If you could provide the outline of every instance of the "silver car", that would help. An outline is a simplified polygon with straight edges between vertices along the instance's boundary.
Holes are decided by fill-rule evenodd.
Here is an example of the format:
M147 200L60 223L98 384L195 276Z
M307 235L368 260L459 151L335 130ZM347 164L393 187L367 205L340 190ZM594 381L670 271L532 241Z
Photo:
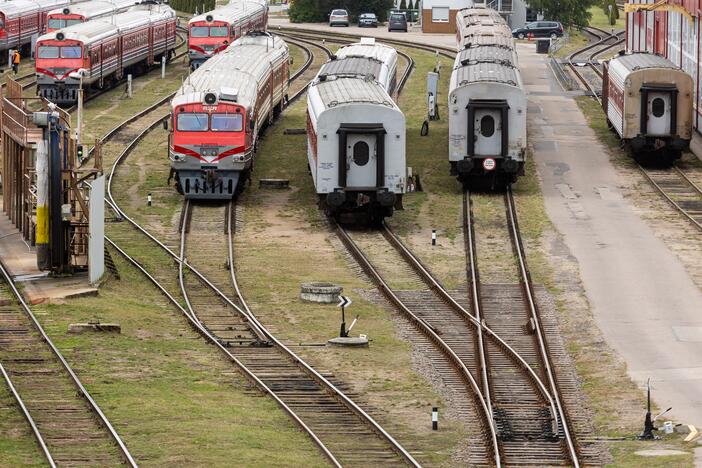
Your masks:
M343 9L333 9L329 17L329 26L342 25L348 27L349 25L349 16L347 11Z

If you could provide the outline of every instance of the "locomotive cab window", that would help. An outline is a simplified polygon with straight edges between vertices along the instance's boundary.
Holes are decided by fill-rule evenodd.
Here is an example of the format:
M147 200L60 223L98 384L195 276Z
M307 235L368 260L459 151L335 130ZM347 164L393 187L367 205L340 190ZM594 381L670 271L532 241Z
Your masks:
M38 58L47 59L59 58L59 48L55 46L40 46L37 54Z
M210 37L228 37L228 28L225 26L222 26L218 27L210 27Z
M205 26L195 26L191 28L190 32L190 36L200 38L204 37L208 37L209 33L209 28Z
M66 27L78 24L80 24L82 21L78 19L68 19L65 21Z
M61 58L82 58L82 48L79 46L65 46L60 48Z
M666 105L664 99L657 97L652 100L651 106L651 111L654 117L661 118L665 113L665 109Z
M208 131L208 114L204 113L181 113L177 115L177 131Z
M51 18L48 22L48 28L53 29L60 29L65 27L66 25L66 21L62 19L55 18Z
M218 131L237 132L243 130L243 115L239 113L234 114L211 114L211 131Z

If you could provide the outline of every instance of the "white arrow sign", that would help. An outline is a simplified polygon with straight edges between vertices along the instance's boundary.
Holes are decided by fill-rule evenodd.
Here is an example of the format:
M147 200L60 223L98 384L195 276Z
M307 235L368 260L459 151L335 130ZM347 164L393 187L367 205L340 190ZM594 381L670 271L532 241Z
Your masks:
M352 300L346 296L340 295L339 298L340 301L337 306L343 308L351 305L352 304Z

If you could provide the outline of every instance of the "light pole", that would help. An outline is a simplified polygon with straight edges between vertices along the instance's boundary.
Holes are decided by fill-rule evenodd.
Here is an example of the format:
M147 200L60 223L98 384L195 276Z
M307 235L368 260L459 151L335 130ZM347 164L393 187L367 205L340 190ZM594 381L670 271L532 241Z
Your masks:
M76 133L77 137L77 142L81 143L82 125L83 99L83 76L88 71L82 68L70 73L69 77L74 79L78 79L79 81L78 106L77 104L77 129Z

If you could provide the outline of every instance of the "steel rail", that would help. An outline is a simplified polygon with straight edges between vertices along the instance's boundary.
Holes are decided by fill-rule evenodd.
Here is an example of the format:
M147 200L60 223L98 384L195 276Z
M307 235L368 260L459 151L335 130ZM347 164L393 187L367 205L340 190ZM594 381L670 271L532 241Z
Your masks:
M332 224L340 239L370 278L391 303L395 305L425 336L431 340L456 368L473 391L482 410L481 414L485 425L489 428L493 459L497 468L502 465L496 427L493 416L488 407L481 388L470 371L451 347L441 337L435 327L417 315L398 297L347 232L335 221L331 220Z
M134 258L130 255L107 236L104 239L130 263L142 273L186 318L193 327L209 342L216 347L230 359L242 372L251 381L264 393L270 395L276 402L296 423L305 432L311 437L313 441L320 449L328 460L336 467L341 468L340 464L321 441L285 402L249 369L234 355L192 315L188 312L172 294L144 267Z
M677 202L659 185L643 166L637 163L637 166L647 180L664 198L667 201L696 227L702 231L702 223L691 216L687 210L686 210ZM678 168L674 166L674 168L684 181L690 185L696 193L702 196L702 190L693 182Z
M236 311L248 319L249 324L260 329L268 338L271 342L284 352L287 356L302 367L309 375L329 392L336 397L353 412L372 427L375 432L389 443L395 451L409 464L416 467L421 465L386 431L369 415L344 393L325 377L317 371L269 332L257 319L254 315L249 315L239 307L225 294L195 268L184 260L182 264ZM122 210L114 198L112 191L112 183L116 169L144 137L164 120L169 115L165 115L160 117L139 133L123 150L112 165L107 184L107 202L117 214L169 254L175 261L181 263L180 257L142 226L137 223ZM141 115L147 113L142 111Z
M1 362L0 365L0 374L1 372L8 387L19 407L24 417L27 421L47 461L52 468L56 468L56 464L42 436L29 411L18 392L14 386L10 377L5 370Z
M79 392L79 395L86 399L91 410L97 414L100 422L107 430L112 438L119 448L121 453L129 465L136 468L137 464L123 441L91 395L82 383L71 367L49 337L24 299L6 268L4 261L0 258L0 273L7 283L20 304L25 314L30 320L40 335L42 339L49 347L54 355L59 361L70 377Z
M594 57L615 46L622 43L625 39L618 40L619 36L623 35L626 31L619 31L614 34L606 33L608 37L603 37L586 29L582 29L596 37L601 37L599 40L573 52L568 56L566 65L569 67L578 79L591 93L596 100L601 103L601 99L598 94L598 91L592 83L587 80L583 74L579 71L574 62L577 56L592 50L600 46L607 45L600 50L593 51L586 63L591 69L595 70L596 74L601 78L603 73L594 65L591 62ZM613 44L606 45L606 42L616 39Z
M507 208L508 221L513 247L518 260L523 293L531 314L533 328L538 342L545 374L548 379L562 425L569 454L575 468L580 466L577 449L569 428L570 423L561 401L561 397L551 364L550 353L541 324L540 315L536 301L530 273L527 266L526 255L523 248L523 242L519 228L518 219L511 186L508 186L505 193L505 201Z
M482 300L480 286L479 272L477 266L477 256L475 240L474 224L472 221L472 207L470 203L470 198L466 190L463 194L464 200L463 206L464 232L464 238L465 250L467 254L467 268L469 269L472 304L475 318L480 324L484 323L482 316ZM483 384L487 394L486 398L491 412L494 416L494 409L492 405L492 399L493 395L488 372L487 355L483 339L483 327L479 325L476 329L476 334L478 338L478 348L483 377Z
M460 304L456 301L453 297L435 278L416 256L409 250L387 225L383 225L391 242L409 262L411 266L415 269L429 286L450 306L476 327L481 327L488 337L495 340L497 344L508 352L512 358L518 362L531 377L535 385L537 385L543 395L550 403L555 414L556 408L549 390L532 368L519 353L486 324L482 321L477 320L475 316L468 311Z

